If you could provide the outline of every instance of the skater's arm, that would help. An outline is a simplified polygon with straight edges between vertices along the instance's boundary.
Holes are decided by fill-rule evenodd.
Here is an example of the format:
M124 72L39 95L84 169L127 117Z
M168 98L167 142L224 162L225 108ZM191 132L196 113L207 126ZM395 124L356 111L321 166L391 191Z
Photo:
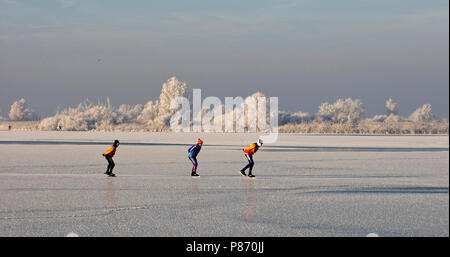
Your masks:
M195 150L193 149L195 149L197 145L192 145L194 146L191 146L188 150L189 153L193 151Z

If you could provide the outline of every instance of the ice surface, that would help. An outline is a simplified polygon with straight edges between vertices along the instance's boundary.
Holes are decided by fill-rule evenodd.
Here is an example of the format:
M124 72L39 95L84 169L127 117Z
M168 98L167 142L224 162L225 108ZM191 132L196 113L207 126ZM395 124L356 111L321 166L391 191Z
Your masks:
M324 136L280 135L278 143L272 145L266 144L255 156L254 180L242 177L237 171L247 163L240 149L257 140L258 134L101 133L95 132L0 132L0 236L65 236L72 232L82 237L89 236L364 236L374 233L380 236L449 236L449 136ZM109 178L103 175L107 162L101 155L116 138L122 142L115 157L117 178ZM200 137L206 142L198 158L200 178L190 178L191 164L187 158L187 147L195 142Z

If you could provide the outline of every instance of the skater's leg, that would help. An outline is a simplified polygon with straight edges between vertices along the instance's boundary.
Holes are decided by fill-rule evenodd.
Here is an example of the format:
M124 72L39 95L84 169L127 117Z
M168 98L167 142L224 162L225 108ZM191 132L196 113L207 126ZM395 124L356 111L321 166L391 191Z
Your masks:
M198 162L196 158L196 157L191 156L191 157L188 158L191 160L191 161L193 165L192 173L196 173L197 172Z
M105 174L109 174L110 173L111 165L110 157L109 156L105 156L106 161L107 159L108 164L107 169L105 173Z
M245 156L247 159L249 163L241 170L241 174L244 175L245 175L245 171L250 168L250 173L248 174L251 174L251 170L253 166L253 160L252 155L246 154L245 155Z
M249 167L250 169L251 165L250 163L246 165L241 171L244 171L245 172Z
M111 165L110 172L112 175L113 171L113 170L115 166L115 164L112 158L111 159Z
M254 163L252 155L248 155L249 163L249 176L252 175L252 171L254 166Z
M249 170L249 174L247 175L251 176L252 175L252 171L254 166L254 163L250 165Z
M115 165L114 160L113 162L112 157L108 156L106 156L107 162L108 160L108 165L107 169L106 174L111 174Z

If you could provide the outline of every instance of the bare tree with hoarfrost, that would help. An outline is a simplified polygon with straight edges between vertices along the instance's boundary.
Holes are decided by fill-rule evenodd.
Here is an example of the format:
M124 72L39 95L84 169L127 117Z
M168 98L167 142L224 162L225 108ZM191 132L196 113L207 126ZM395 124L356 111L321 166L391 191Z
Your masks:
M396 103L390 98L386 101L385 105L387 109L387 114L388 116L392 114L397 115L398 113L397 103Z
M156 102L150 101L145 105L141 113L137 118L138 122L146 124L151 130L161 130L170 125L170 119L173 114L178 110L174 109L171 109L171 101L177 97L187 97L187 83L179 81L176 77L171 77L163 84L161 93L158 100Z
M13 103L11 106L10 112L9 113L9 117L11 121L28 121L37 120L38 118L34 110L28 108L27 106L24 98L21 98Z
M168 121L176 110L170 109L170 103L173 98L186 95L186 83L178 81L174 76L163 85L160 97L156 102L150 101L144 106L140 104L133 107L128 105L121 105L115 109L111 104L108 97L106 103L98 103L96 106L87 100L80 104L75 108L70 107L64 110L59 112L54 116L42 120L39 125L39 129L44 130L84 131L90 130L105 131L112 131L117 125L121 125L121 129L143 130L160 131L165 129L168 125ZM123 124L129 124L128 126Z
M430 104L425 104L421 107L420 107L407 118L410 120L416 122L430 122L435 121L436 117L432 112L432 108Z
M249 132L256 132L260 130L259 126L258 128L259 120L258 113L260 105L259 106L259 101L261 97L265 97L265 95L261 92L257 92L247 97L244 101L246 108L244 115L245 126Z
M403 120L398 114L398 110L397 103L396 103L390 98L386 101L385 106L387 109L387 116L384 122L399 122Z
M89 100L86 100L75 108L68 108L56 114L55 116L44 119L40 122L39 127L42 130L53 130L76 131L98 130L99 131L110 131L114 125L118 124L120 119L118 114L110 104L109 98L107 98L107 102L105 104L99 103L96 105L92 104Z
M403 118L398 115L398 110L397 103L395 103L390 97L385 103L386 111L386 115L377 115L370 119L368 120L375 122L399 122L403 120Z
M129 105L123 104L119 106L119 107L116 111L118 115L117 119L117 123L121 124L122 123L126 123L135 122L138 116L141 114L144 107L140 104L138 104L133 107Z
M358 99L354 100L350 98L344 99L339 99L332 104L326 102L321 104L317 113L317 118L322 121L330 121L340 123L352 123L354 124L360 121L362 117L364 112L364 108L362 102Z
M315 117L307 112L302 112L300 111L295 113L291 113L283 111L280 111L279 114L279 123L280 125L291 124L299 124L303 122L305 122L312 121L314 118Z

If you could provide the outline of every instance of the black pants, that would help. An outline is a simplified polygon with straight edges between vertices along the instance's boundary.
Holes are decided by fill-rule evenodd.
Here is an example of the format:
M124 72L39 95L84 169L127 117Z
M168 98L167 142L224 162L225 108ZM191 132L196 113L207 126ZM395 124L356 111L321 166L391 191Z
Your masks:
M108 162L107 170L106 173L112 173L113 169L115 166L115 164L111 156L107 155L105 157Z
M254 165L253 156L249 154L245 154L245 155L248 160L249 164L242 169L241 171L247 171L245 170L249 169L249 175L253 173L252 172Z

